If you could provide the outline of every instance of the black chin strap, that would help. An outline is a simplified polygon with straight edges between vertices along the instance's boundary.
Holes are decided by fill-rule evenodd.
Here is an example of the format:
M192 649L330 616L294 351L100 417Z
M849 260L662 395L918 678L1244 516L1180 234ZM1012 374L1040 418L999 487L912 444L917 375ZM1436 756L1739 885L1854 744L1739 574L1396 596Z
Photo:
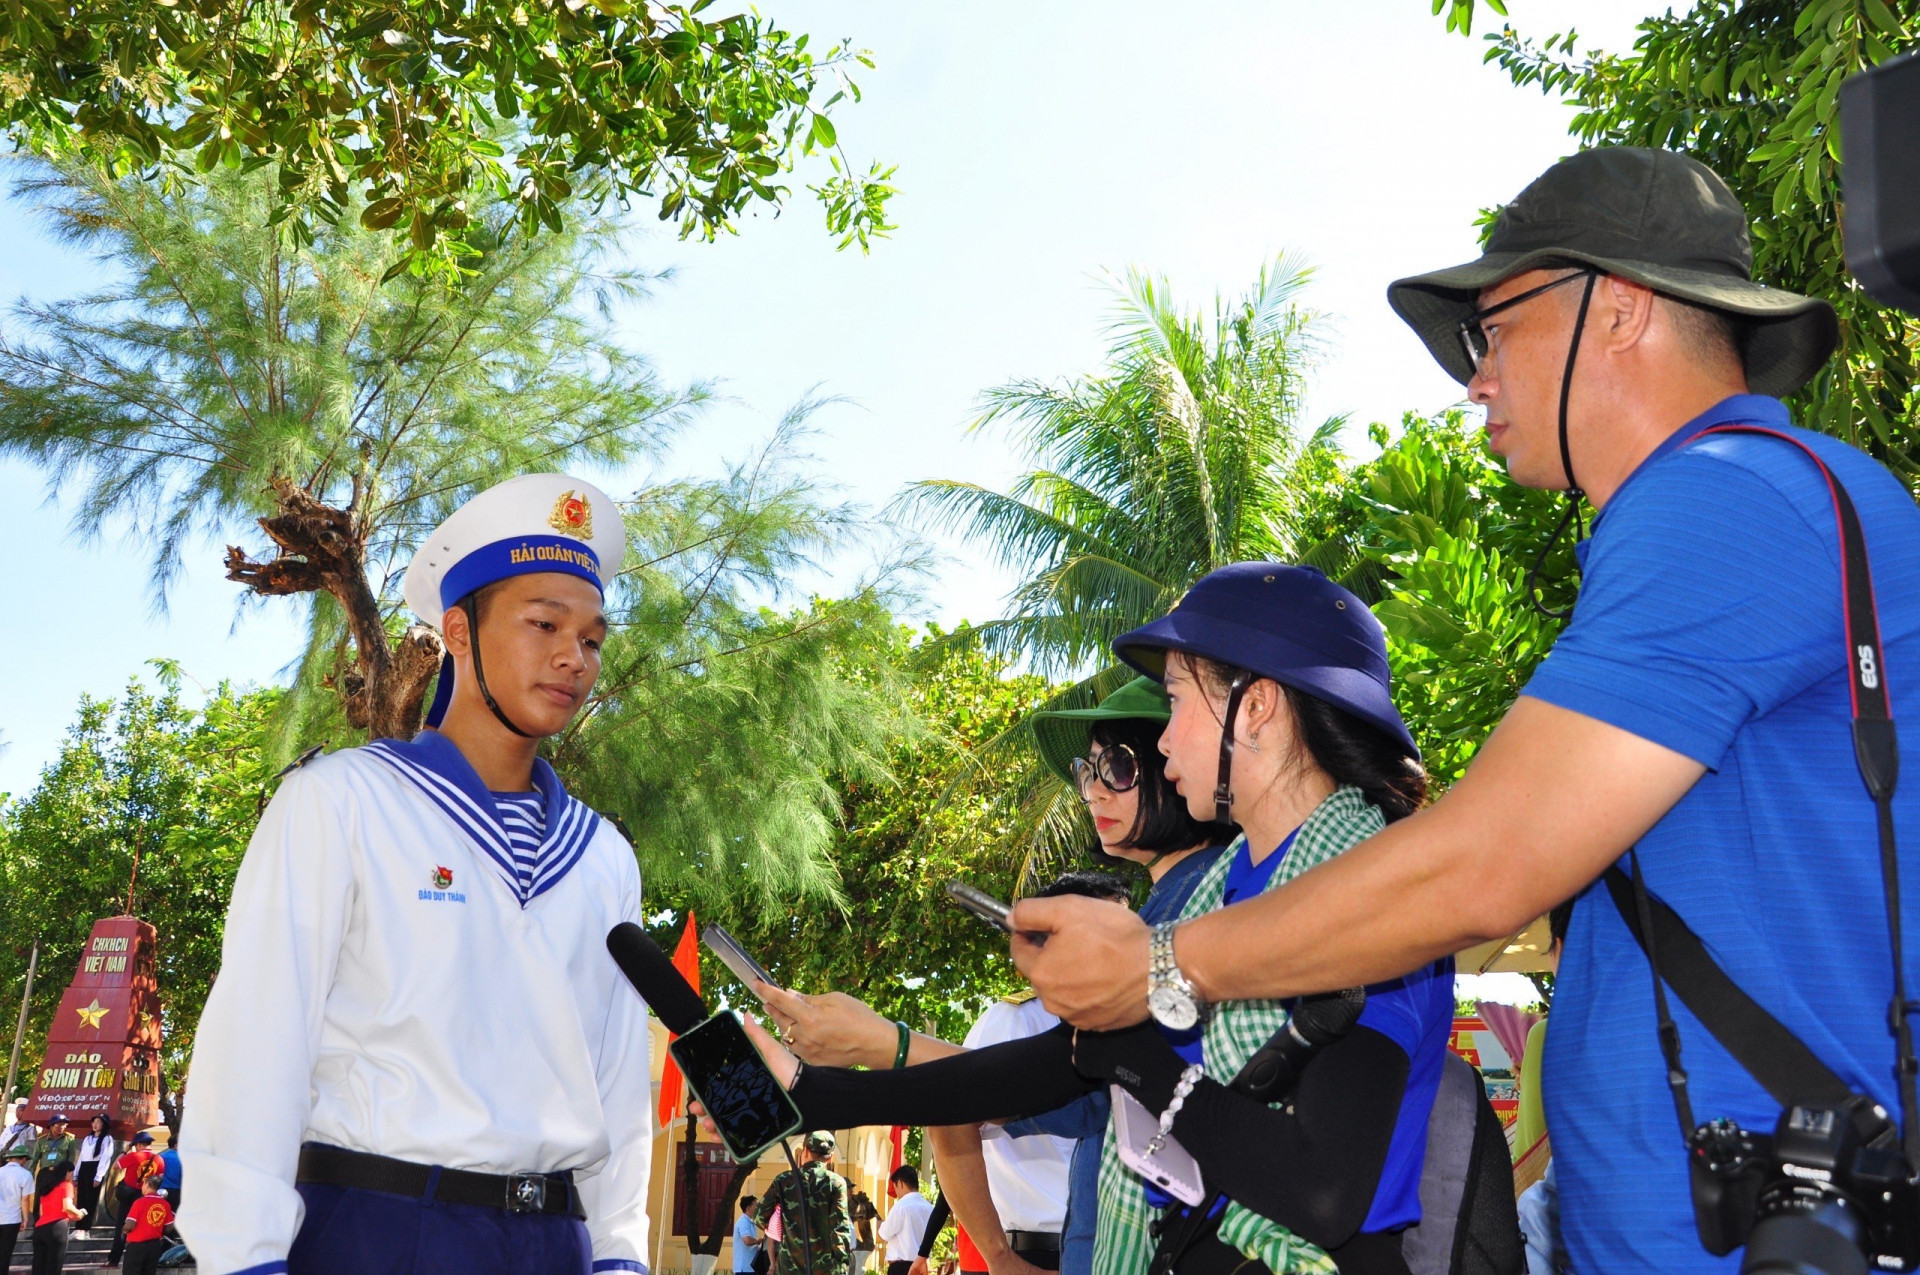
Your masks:
M1252 679L1250 673L1240 673L1232 682L1229 689L1224 715L1217 781L1215 792L1216 823L1231 824L1230 809L1232 799L1231 788L1231 768L1235 745L1234 728L1242 698Z
M534 734L523 730L507 717L489 690L483 668L479 636L479 623L477 612L477 591L464 596L456 604L468 615L471 653L477 688L485 704L500 723L513 734L525 738L538 738Z
M1528 573L1527 590L1529 603L1538 614L1554 619L1564 619L1572 614L1572 606L1556 610L1545 605L1541 598L1538 578L1553 547L1565 533L1569 524L1574 522L1576 541L1584 535L1584 523L1578 511L1585 495L1574 476L1571 462L1568 423L1571 380L1592 295L1599 277L1597 272L1588 270L1563 376L1558 415L1558 438L1563 468L1568 485L1569 504L1540 550Z

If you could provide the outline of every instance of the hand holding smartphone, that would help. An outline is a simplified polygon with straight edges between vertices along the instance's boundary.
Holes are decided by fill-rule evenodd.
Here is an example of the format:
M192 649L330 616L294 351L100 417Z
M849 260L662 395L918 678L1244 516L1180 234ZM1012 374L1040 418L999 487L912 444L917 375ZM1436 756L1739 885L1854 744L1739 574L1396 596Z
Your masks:
M750 1162L784 1138L801 1130L803 1116L734 1013L724 1012L708 1018L670 1043L668 1049L730 1155L739 1163Z

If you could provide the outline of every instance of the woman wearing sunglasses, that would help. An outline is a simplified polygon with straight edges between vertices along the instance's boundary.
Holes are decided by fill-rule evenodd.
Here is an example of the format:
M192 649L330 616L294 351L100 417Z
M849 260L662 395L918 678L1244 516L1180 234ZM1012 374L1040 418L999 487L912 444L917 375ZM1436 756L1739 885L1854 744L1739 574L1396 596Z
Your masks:
M1087 806L1096 839L1089 856L1103 866L1137 865L1145 869L1153 885L1139 915L1151 925L1177 917L1199 880L1233 838L1237 829L1196 819L1166 774L1158 741L1172 711L1164 688L1144 675L1124 685L1094 708L1036 713L1033 726L1037 750L1046 767L1071 785Z
M901 1070L859 1072L800 1065L757 1027L751 1029L777 1075L786 1079L811 1128L875 1123L950 1124L1045 1111L1113 1082L1131 1093L1198 1162L1217 1205L1192 1212L1155 1193L1122 1161L1110 1127L1100 1173L1095 1275L1142 1275L1168 1261L1179 1275L1340 1272L1344 1275L1409 1275L1407 1230L1419 1222L1426 1130L1454 1009L1450 960L1371 989L1359 1024L1312 1056L1287 1101L1267 1105L1228 1089L1251 1054L1286 1030L1288 1007L1275 1001L1226 1002L1208 1008L1159 997L1154 1021L1115 1033L1054 1032ZM1390 698L1383 634L1360 600L1310 568L1247 562L1216 571L1195 585L1172 614L1114 643L1123 660L1167 680L1174 706L1158 747L1191 814L1236 820L1246 833L1207 870L1181 911L1182 920L1264 891L1336 855L1421 805L1426 788L1416 749ZM1178 1246L1155 1255L1162 1236L1179 1236Z

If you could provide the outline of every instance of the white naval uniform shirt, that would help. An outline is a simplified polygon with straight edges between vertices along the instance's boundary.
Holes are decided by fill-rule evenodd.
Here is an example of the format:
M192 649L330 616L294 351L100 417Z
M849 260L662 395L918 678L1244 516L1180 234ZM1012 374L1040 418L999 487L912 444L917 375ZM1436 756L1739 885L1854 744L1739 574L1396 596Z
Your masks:
M631 847L605 820L525 905L447 804L430 796L374 746L324 756L288 776L264 814L238 873L224 934L222 966L199 1024L190 1077L192 1111L180 1138L186 1189L178 1224L204 1275L281 1272L304 1211L293 1184L300 1144L309 1140L416 1162L492 1173L573 1170L586 1210L595 1270L645 1271L648 1225L644 1211L653 1130L645 1005L618 971L601 941L612 925L640 917L640 879ZM549 802L549 829L566 823Z
M1064 1228L1069 1194L1068 1169L1075 1141L1048 1135L1009 1136L999 1124L981 1125L983 1159L991 1197L1005 1229L1059 1234ZM1033 998L1017 1004L1001 1000L988 1007L965 1037L966 1048L976 1049L1050 1031L1060 1020Z

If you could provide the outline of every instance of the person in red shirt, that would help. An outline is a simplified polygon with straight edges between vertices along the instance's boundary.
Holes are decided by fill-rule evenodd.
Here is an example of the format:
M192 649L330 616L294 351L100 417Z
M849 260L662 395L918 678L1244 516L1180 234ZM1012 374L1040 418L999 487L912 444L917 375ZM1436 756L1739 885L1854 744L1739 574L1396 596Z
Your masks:
M144 1178L142 1186L143 1193L129 1211L123 1228L127 1241L122 1270L124 1275L156 1275L160 1258L168 1247L166 1231L175 1216L171 1205L158 1188L158 1175Z
M105 1264L110 1267L120 1264L126 1241L126 1234L123 1223L132 1207L141 1198L143 1183L150 1177L158 1178L157 1155L152 1151L153 1135L143 1131L134 1136L129 1151L116 1161L119 1177L113 1195L112 1217L115 1224L113 1242Z
M71 1161L60 1158L39 1173L36 1182L37 1217L32 1239L33 1275L60 1275L63 1268L71 1223L84 1217L86 1213L77 1206L73 1179L74 1167Z

